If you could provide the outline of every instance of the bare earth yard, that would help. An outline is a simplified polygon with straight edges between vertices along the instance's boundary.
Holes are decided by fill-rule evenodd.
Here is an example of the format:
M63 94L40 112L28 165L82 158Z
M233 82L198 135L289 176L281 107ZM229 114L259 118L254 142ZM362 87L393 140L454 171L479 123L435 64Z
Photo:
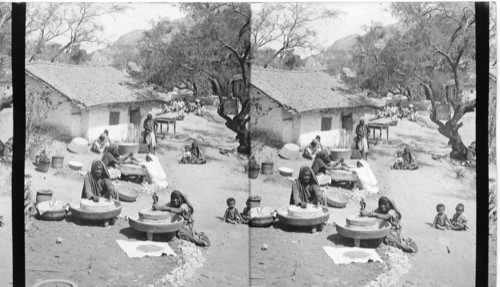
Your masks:
M195 230L206 232L212 244L209 248L201 248L205 261L186 285L195 286L318 286L363 286L385 272L382 263L335 265L323 250L323 246L352 246L352 242L337 236L334 223L344 224L347 216L358 212L360 206L352 199L344 209L330 208L330 222L322 232L312 234L304 230L291 230L276 223L270 228L249 228L245 225L230 225L219 220L226 208L226 198L236 198L237 208L241 211L250 192L263 197L261 205L279 208L288 205L291 182L277 174L277 169L282 166L293 167L295 177L300 166L313 163L306 160L288 161L275 156L274 175L268 177L261 174L257 179L250 181L239 158L218 153L220 148L236 148L235 135L219 122L191 115L177 124L177 135L187 135L187 139L166 138L161 140L157 153L166 172L171 186L160 194L160 202L167 202L172 189L178 189L187 194L194 207ZM476 231L475 170L468 169L464 178L458 179L448 163L432 160L430 153L443 154L449 151L445 138L427 126L404 121L395 127L391 127L390 136L397 143L391 145L380 143L372 146L369 162L378 181L381 193L394 199L402 213L403 235L417 242L420 251L415 255L408 255L412 268L396 286L474 286ZM38 279L63 278L75 281L83 286L148 286L184 263L178 240L172 241L171 246L180 257L160 257L128 258L116 243L118 239L146 239L145 234L132 230L123 217L109 228L78 223L70 217L60 222L34 221L31 231L26 232L26 286L32 286ZM43 189L54 189L54 199L69 202L79 199L83 183L81 176L66 166L59 171L52 169L47 173L39 173L30 160L26 162L26 174L31 175L32 191ZM471 228L466 232L440 231L429 226L436 214L435 205L444 202L449 218L453 215L455 206L460 202L465 205L465 212ZM207 157L207 164L199 166L181 165L176 162L181 156L181 147L190 143L192 138L198 140ZM420 164L418 171L396 171L389 168L396 151L402 149L405 144L410 145ZM137 211L149 207L153 201L149 196L141 194L136 202L123 204L122 216L137 217ZM77 155L67 152L64 161L79 160L88 170L91 162L101 156L91 153ZM474 139L474 116L468 116L462 134L467 145ZM375 208L379 194L367 198L367 209ZM0 228L0 236L7 234L8 225ZM383 247L376 249L387 260ZM62 244L55 243L58 237L64 238ZM269 246L267 250L260 250L263 243ZM0 196L2 203L11 197ZM163 236L154 240L166 240ZM7 238L1 237L2 245Z

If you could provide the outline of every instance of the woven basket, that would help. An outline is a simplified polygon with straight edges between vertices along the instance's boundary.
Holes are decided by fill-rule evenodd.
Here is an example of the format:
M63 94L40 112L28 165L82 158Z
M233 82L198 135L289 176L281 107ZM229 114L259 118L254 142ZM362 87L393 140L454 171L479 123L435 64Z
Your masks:
M324 191L327 198L327 205L336 208L342 208L346 207L347 203L348 203L349 199L346 195L342 194L340 191L328 189Z
M119 200L127 202L132 202L136 201L137 197L139 196L139 192L136 188L129 186L118 186L117 189L118 196Z

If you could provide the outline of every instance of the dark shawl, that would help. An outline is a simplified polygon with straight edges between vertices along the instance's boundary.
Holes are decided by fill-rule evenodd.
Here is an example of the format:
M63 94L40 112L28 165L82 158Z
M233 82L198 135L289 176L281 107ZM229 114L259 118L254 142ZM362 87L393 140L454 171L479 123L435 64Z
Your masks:
M86 174L84 178L84 183L81 198L85 198L89 199L93 196L100 196L110 198L115 196L115 189L110 179L110 176L104 163L100 160L96 160L92 162L91 171ZM94 174L96 169L101 164L103 171L101 177L97 178Z
M318 181L312 169L307 166L302 166L299 173L299 177L293 182L292 186L292 190L290 200L290 205L296 205L302 202L311 203L315 203L318 201L318 197L322 196L322 192L318 183ZM310 172L311 176L310 181L306 184L302 182L303 177L306 172Z
M315 175L319 174L317 173L322 173L326 174L326 171L330 162L330 160L328 152L324 150L321 150L316 156L311 168Z
M119 153L118 148L116 144L111 144L106 153L103 155L102 160L106 167L111 167L116 168L116 164L120 162L119 159Z

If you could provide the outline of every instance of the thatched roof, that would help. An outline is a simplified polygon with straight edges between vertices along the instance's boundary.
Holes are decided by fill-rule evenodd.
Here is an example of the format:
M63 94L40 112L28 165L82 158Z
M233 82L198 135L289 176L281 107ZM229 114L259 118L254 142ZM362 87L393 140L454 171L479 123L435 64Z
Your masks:
M354 108L369 107L375 107L379 104L367 97L361 94L355 94L348 92L344 83L323 72L317 71L290 71L266 69L256 68L252 67L251 74L251 85L263 93L289 110L293 113L301 113L325 110Z
M84 107L89 107L121 103L130 103L137 102L156 101L160 100L149 91L140 87L136 81L125 73L108 66L67 65L61 64L36 63L34 64L26 64L25 71L26 74L47 85L72 101Z

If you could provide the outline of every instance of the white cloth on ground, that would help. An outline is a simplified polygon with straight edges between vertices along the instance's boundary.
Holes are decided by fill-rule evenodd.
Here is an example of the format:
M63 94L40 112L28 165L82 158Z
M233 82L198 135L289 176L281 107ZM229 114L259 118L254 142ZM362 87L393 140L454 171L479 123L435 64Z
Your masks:
M148 156L153 160L148 162L149 161L143 162L140 164L147 168L148 177L147 178L149 183L153 183L163 188L164 188L168 187L168 183L166 174L157 156L151 154L146 155Z
M361 160L359 161L364 166L352 169L356 174L358 178L358 182L360 186L360 190L361 189L365 190L371 193L379 193L378 182L369 165L365 160Z
M316 177L320 186L329 185L331 183L332 179L331 177L322 173L318 173L317 175L316 173Z
M142 241L132 240L134 241L124 240L116 240L117 243L121 248L127 255L128 257L132 258L136 257L153 256L161 256L164 254L168 255L177 256L173 249L172 249L168 243L164 242Z
M356 247L344 247L338 248L331 246L323 246L323 248L327 254L332 260L336 264L362 263L366 263L370 261L377 262L383 262L381 258L378 254L375 249L362 248Z
M265 217L271 215L276 216L276 210L270 207L253 207L255 208L251 208L249 212L249 218L251 219L255 217L259 218L260 217Z

